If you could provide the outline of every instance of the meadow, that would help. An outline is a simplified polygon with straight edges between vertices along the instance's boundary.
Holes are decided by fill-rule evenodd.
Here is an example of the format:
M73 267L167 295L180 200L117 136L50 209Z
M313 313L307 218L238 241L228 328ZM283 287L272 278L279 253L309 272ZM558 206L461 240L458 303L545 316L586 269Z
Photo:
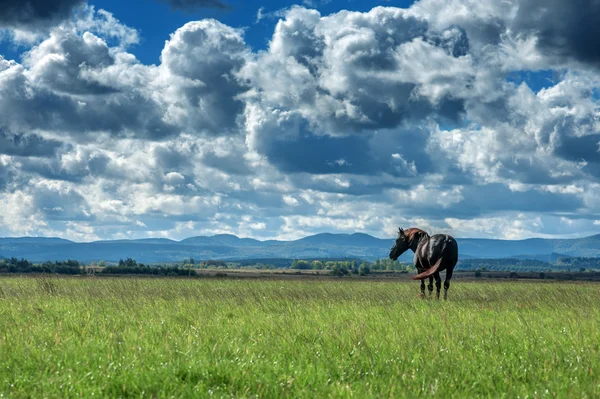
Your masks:
M0 397L12 398L33 397L218 397L376 397L529 397L600 397L600 286L594 283L453 281L448 302L417 298L418 282L329 279L283 280L76 277L72 278L0 277Z

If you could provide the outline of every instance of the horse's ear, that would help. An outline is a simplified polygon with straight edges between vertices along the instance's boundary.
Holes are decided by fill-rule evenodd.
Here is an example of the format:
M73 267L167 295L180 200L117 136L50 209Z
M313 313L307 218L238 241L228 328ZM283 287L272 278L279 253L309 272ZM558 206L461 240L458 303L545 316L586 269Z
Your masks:
M399 233L402 235L404 235L404 231L400 226L399 228Z

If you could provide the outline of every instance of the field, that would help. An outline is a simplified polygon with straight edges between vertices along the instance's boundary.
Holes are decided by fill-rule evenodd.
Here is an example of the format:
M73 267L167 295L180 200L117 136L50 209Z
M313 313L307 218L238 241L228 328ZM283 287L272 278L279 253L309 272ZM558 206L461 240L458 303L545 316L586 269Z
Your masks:
M453 281L448 302L418 299L418 282L357 280L283 280L117 278L44 278L0 277L0 397L280 397L475 397L600 397L600 286L594 283Z

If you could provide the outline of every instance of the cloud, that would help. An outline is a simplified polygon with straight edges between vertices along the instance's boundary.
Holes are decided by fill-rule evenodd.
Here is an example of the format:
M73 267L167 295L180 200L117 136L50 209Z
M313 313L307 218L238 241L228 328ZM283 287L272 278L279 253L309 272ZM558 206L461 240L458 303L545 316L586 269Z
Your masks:
M0 8L2 11L0 14L0 28L14 28L32 30L47 28L69 18L76 7L84 4L84 0L0 0Z
M43 137L33 134L28 135L20 134L12 134L0 128L0 154L29 157L51 157L55 155L58 149L62 147L64 143L54 140L44 139Z
M106 133L118 136L136 135L138 137L164 137L174 133L175 127L164 121L160 105L152 99L149 92L144 88L127 92L116 91L114 95L103 96L108 91L105 86L79 80L75 78L71 81L72 85L60 80L47 82L52 88L45 87L44 81L36 79L20 65L9 62L4 74L0 78L0 91L7 94L0 97L0 109L4 115L2 123L13 131L21 131L33 129L52 130L78 137L82 137ZM51 88L60 89L99 95L95 97L83 98L62 95ZM56 72L47 68L39 77L43 80ZM35 114L29 111L36 108Z
M240 75L259 91L251 99L275 108L297 108L306 119L322 132L330 134L345 134L372 129L395 127L405 121L436 115L442 118L458 119L463 111L461 95L470 78L470 59L460 56L464 50L454 50L454 46L465 47L465 41L459 38L453 43L452 35L461 35L457 29L444 42L427 36L427 22L413 17L401 9L387 8L376 8L367 13L342 12L322 18L317 11L295 7L288 11L285 19L278 22L268 51L247 64ZM423 64L427 65L428 74L421 73ZM440 66L445 68L432 69L432 65Z
M59 29L54 29L47 38L24 54L22 64L0 58L0 110L3 115L0 123L12 131L42 130L59 132L85 141L105 134L124 137L135 135L140 138L161 138L178 133L177 127L167 121L162 105L154 96L152 81L156 75L156 67L142 65L118 43L116 47L109 47L105 40L90 31L81 32L77 26L67 23ZM85 19L81 24L102 36L110 28L120 24L107 13L90 9L87 17L97 16L93 23ZM115 29L110 35L116 35L128 43L132 40L129 28Z
M104 94L116 91L116 89L89 78L86 72L90 70L106 68L115 64L115 59L110 53L107 43L90 32L86 32L81 36L74 32L64 31L54 31L49 38L23 55L23 65L29 69L30 79L54 92L73 94Z
M268 50L250 59L240 71L240 77L248 82L252 89L244 96L248 103L245 114L247 139L250 149L266 156L270 162L288 172L376 174L382 172L397 174L414 173L414 164L397 162L392 166L389 161L390 154L376 154L384 160L377 159L366 150L375 130L391 129L429 119L455 123L461 120L465 112L465 99L472 96L470 88L475 77L473 61L468 53L469 44L463 31L455 27L439 32L429 32L427 22L402 9L378 7L366 13L342 12L324 17L315 11L293 6L277 24ZM335 164L338 159L346 159L346 164Z
M519 15L534 1L494 2L422 0L409 8L377 7L367 12L342 11L327 15L298 6L280 12L267 49L253 52L244 40L244 31L211 19L189 22L172 33L162 50L159 65L145 65L128 49L140 40L139 33L115 19L109 12L87 6L41 34L17 62L0 57L0 207L11 210L1 215L0 234L61 235L81 239L162 236L175 238L221 232L268 238L295 238L315 232L359 230L383 237L391 236L399 224L456 234L518 238L533 235L573 234L592 230L600 208L599 107L599 81L592 56L586 57L575 49L561 49L552 35L574 41L559 24L546 26L542 21L522 22ZM568 6L552 3L544 15L551 17ZM555 79L536 85L541 68Z
M587 64L596 68L600 67L600 50L597 44L597 38L600 34L600 27L597 22L600 18L600 4L596 1L579 1L567 2L559 0L519 0L517 13L511 27L517 34L530 35L536 37L536 47L543 53L552 58L557 58L562 61L570 60Z
M235 77L244 64L248 53L241 31L227 26L215 20L209 19L188 23L176 31L165 45L161 55L161 65L159 69L159 85L164 85L162 99L167 105L168 109L166 117L184 128L187 132L204 133L215 135L224 135L231 134L238 124L237 117L243 112L244 104L238 97L246 90L246 86Z

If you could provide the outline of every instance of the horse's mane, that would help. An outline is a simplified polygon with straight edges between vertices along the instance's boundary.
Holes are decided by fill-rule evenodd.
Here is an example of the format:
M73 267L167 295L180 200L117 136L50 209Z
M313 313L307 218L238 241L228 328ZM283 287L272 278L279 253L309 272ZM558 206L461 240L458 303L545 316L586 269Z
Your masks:
M417 228L412 227L405 230L404 229L404 234L407 238L409 242L412 242L416 234L422 233L424 236L429 237L429 234L426 232L418 228Z

